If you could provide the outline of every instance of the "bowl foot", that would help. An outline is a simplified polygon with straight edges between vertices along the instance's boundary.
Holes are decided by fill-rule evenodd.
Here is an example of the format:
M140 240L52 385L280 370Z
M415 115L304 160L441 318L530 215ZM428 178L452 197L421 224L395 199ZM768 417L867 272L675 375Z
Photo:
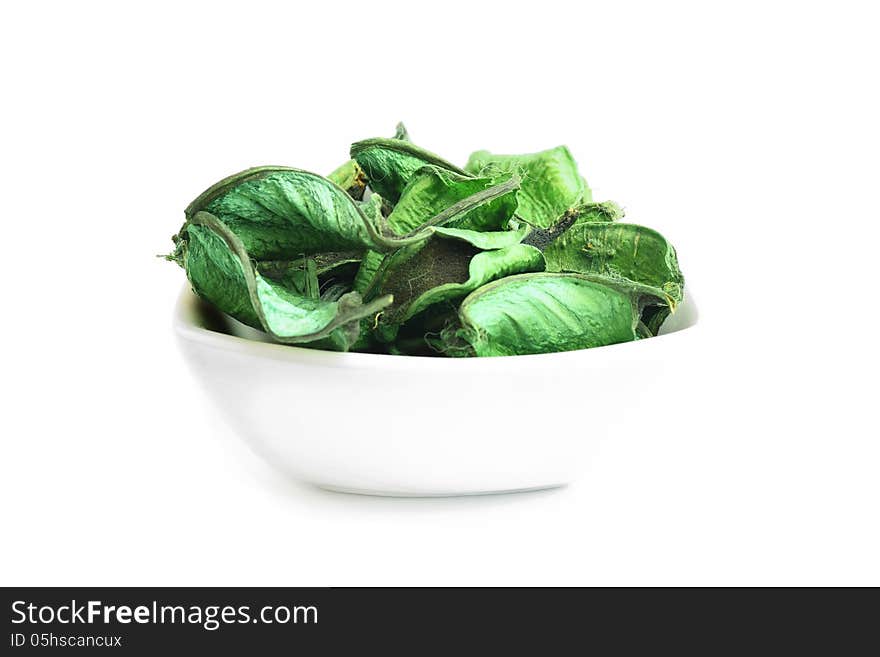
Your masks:
M499 490L473 491L416 491L394 490L382 490L351 488L325 484L314 484L319 488L330 492L361 495L385 497L424 498L494 495L534 492L562 487L566 485L565 483L556 483L531 487L517 488Z

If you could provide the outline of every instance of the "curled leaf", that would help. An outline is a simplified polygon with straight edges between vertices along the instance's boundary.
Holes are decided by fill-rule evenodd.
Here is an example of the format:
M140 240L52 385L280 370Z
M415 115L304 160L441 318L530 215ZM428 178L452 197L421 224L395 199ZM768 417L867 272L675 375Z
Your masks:
M506 277L479 288L463 301L459 310L461 328L446 336L446 351L451 355L496 356L543 353L581 349L635 340L638 336L639 315L635 301L629 294L575 274L534 273Z
M462 283L453 282L440 285L426 291L414 299L405 310L401 321L405 322L434 304L463 298L478 288L492 281L514 274L529 272L539 272L544 270L544 259L539 250L534 247L523 244L516 244L501 249L481 252L475 255L470 261L468 269L468 279Z
M351 159L326 177L291 167L269 166L244 170L210 187L189 205L172 253L165 257L183 266L194 291L217 308L281 341L321 348L391 354L491 356L554 352L609 344L654 336L682 298L683 282L674 248L654 230L619 222L624 213L614 202L595 203L566 146L524 155L498 155L478 150L463 169L412 143L404 125L398 124L393 138L364 140L351 145Z
M353 283L353 289L363 295L368 295L369 291L375 287L377 277L383 264L384 259L389 256L385 254L373 251L367 251L361 261Z
M185 213L188 220L202 210L211 213L239 238L250 256L258 260L290 260L314 253L352 250L375 246L379 227L367 218L355 202L344 190L317 174L286 167L257 167L231 176L211 187L190 204Z
M425 166L414 173L393 210L387 218L387 226L397 235L406 235L423 227L435 216L451 206L497 186L500 180L495 181L485 178L466 177L434 166ZM500 230L506 227L516 209L516 185L509 175L503 182L511 185L506 192L485 203L476 204L444 222L444 227L476 228L480 230ZM367 291L382 263L383 255L376 252L367 252L355 280L355 289L363 293Z
M457 201L423 223L417 228L403 235L387 238L385 242L386 251L391 251L393 247L400 248L420 243L432 234L436 227L442 227L448 224L455 224L460 219L467 216L482 206L512 194L519 187L519 180L513 177L505 181L482 190ZM380 280L381 273L388 262L384 262L380 254L368 252L365 256L362 266L355 281L355 290L369 297L371 291Z
M323 294L332 286L344 288L344 292L351 292L354 277L360 265L362 254L356 252L318 254L295 261L254 261L255 267L262 276L278 281L290 288L294 289L307 296L311 295L313 289Z
M367 177L355 159L350 159L341 165L327 176L329 180L343 189L354 199L359 201L363 198L367 183ZM408 141L410 138L406 128L401 121L396 125L394 139Z
M352 144L350 152L352 158L356 160L367 176L370 188L389 200L392 204L396 204L406 186L417 171L428 164L468 177L468 173L438 156L407 141L397 139L373 138Z
M383 297L364 305L357 293L346 294L334 302L316 297L314 291L300 290L258 273L242 242L225 224L209 213L197 212L181 230L181 239L184 243L182 260L194 291L222 311L251 326L265 331L278 341L288 343L306 343L329 339L328 343L337 349L346 350L359 334L358 322L362 318L374 315L392 302L392 297Z
M518 180L512 179L472 195L448 207L426 221L424 227L398 237L384 225L377 225L378 217L369 212L382 199L371 199L365 206L353 200L342 189L319 175L297 169L281 167L260 167L236 174L209 188L188 207L185 214L189 220L201 211L210 212L242 242L247 253L256 260L291 260L309 254L368 248L377 251L392 251L421 240L430 235L429 226L441 225L499 197L508 194L518 186Z
M673 311L682 298L684 281L673 246L656 231L636 224L584 222L573 226L544 250L548 271L560 271L602 275L644 286L655 297L662 300Z
M507 247L483 251L458 235L452 239L438 232L436 236L423 244L407 248L389 257L383 276L380 292L393 295L396 301L383 312L381 320L383 337L387 340L395 336L397 327L433 305L460 299L479 287L493 280L516 273L544 270L544 260L539 250L533 247L514 243ZM473 234L487 236L492 234Z
M436 227L432 229L433 233L449 239L455 239L466 242L479 249L486 250L503 249L520 243L529 233L529 228L526 224L516 230L481 232L467 229L443 227Z
M561 146L532 154L514 155L502 155L492 154L487 151L477 151L471 155L464 169L471 174L492 177L514 173L522 179L521 188L518 194L519 208L517 213L524 221L537 228L547 228L554 224L567 210L591 200L591 192L585 181L578 172L576 163L566 147Z
M414 172L393 209L387 219L389 227L397 234L405 234L422 226L426 221L454 203L506 181L512 180L511 174L492 179L466 176L435 166L425 166ZM511 188L510 192L460 215L448 226L483 231L505 230L517 207L517 190Z

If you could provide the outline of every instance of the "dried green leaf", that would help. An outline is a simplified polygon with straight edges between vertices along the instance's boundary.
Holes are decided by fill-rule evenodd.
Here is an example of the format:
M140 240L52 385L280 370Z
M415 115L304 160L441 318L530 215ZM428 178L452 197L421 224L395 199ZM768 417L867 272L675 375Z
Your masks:
M307 296L311 294L325 298L331 288L344 293L352 291L354 278L360 266L362 254L356 252L318 254L295 261L255 261L254 264L258 272L263 276L279 282L285 286Z
M467 177L468 173L438 156L407 141L397 139L373 138L352 144L350 153L366 174L370 188L389 200L392 204L396 204L406 186L417 171L428 164Z
M336 169L327 176L327 179L341 188L354 200L361 200L364 194L367 184L367 180L366 175L355 160L350 159Z
M519 185L519 180L513 177L505 181L484 189L453 203L409 233L386 240L388 245L397 244L399 248L419 243L432 234L436 227L442 227L448 224L456 225L463 217L472 216L474 211L485 205L491 205L494 201L512 196ZM384 259L381 254L368 252L365 256L361 268L355 280L355 290L369 298L379 281Z
M468 279L462 283L451 282L434 287L424 292L414 299L405 310L401 321L405 322L434 304L463 298L478 288L494 280L519 273L543 271L545 264L541 252L534 247L522 244L517 244L503 248L479 253L471 258L468 269L469 273Z
M638 336L639 313L634 299L626 293L576 274L533 273L506 277L479 288L463 301L459 310L461 328L445 336L445 349L449 355L499 356L544 353L582 349L635 340Z
M481 250L503 249L520 243L529 233L530 228L524 224L521 228L514 230L483 232L467 229L443 227L436 227L432 229L432 233L446 238L464 241Z
M471 174L493 178L506 174L517 174L521 179L521 188L518 194L519 208L517 214L525 221L536 228L547 228L554 224L564 213L580 204L591 201L591 192L585 181L578 172L576 163L566 147L561 146L532 154L514 155L502 155L492 154L487 151L477 151L471 155L464 169Z
M250 257L259 260L290 260L314 253L353 250L377 245L375 235L380 229L365 216L356 203L339 187L317 174L286 167L257 167L226 178L204 192L185 210L188 220L201 210L214 215L242 241Z
M377 353L487 356L554 352L609 344L653 336L682 297L683 283L674 249L654 230L617 222L624 213L614 202L592 203L590 191L565 146L525 155L493 155L483 150L473 153L464 170L411 143L404 125L398 124L394 138L365 140L352 145L350 159L326 178L291 167L257 167L224 179L201 194L186 210L186 220L168 257L184 267L194 290L221 310L283 342L340 350L355 349Z
M359 333L358 324L361 318L373 316L392 302L392 297L383 297L365 305L361 303L360 295L353 293L345 295L337 301L328 301L318 298L313 291L297 290L260 274L247 254L243 243L225 224L209 213L200 211L190 219L181 231L183 246L183 264L195 292L222 311L251 326L265 331L278 341L289 343L308 343L330 338L327 345L343 350L347 349Z
M329 180L343 189L354 199L359 201L363 198L367 182L367 177L355 159L350 159L326 176ZM396 126L395 133L393 138L399 140L410 141L409 135L403 123L399 122Z
M505 175L493 179L466 176L434 166L424 166L413 174L387 219L389 227L396 233L402 235L417 229L429 219L448 207L474 194L510 180L513 176ZM494 231L506 229L517 208L517 191L512 189L509 193L459 216L454 222L446 225L453 227L484 231Z
M432 305L457 300L490 281L516 273L544 270L544 261L540 251L532 247L515 243L498 249L483 251L458 234L450 238L438 232L436 236L423 244L409 247L389 257L380 288L382 294L391 294L396 301L383 312L380 324L382 337L387 341L395 336L397 327ZM483 236L491 241L492 234L472 233Z
M675 249L664 237L654 230L636 224L584 222L575 224L544 250L548 271L559 271L603 275L634 283L649 289L654 296L663 300L673 311L682 298L684 280L678 265Z
M211 187L194 201L186 210L188 221L200 211L210 212L240 239L250 257L257 260L289 260L316 253L363 249L389 252L424 239L430 235L429 226L443 225L478 207L510 193L518 186L518 181L512 179L472 195L426 220L424 228L398 237L384 224L377 225L378 218L370 215L378 199L371 199L366 205L356 202L340 188L321 176L293 168L277 167L260 167L236 174Z
M374 282L387 255L373 251L367 251L360 263L353 285L353 289L363 295L367 295L369 290L375 286Z
M565 212L560 219L548 228L534 228L522 242L535 246L543 251L558 238L566 233L570 228L581 223L592 222L613 222L623 217L623 210L614 202L609 201L600 203L584 203Z
M387 218L388 227L397 235L404 235L420 229L433 217L452 206L496 186L501 181L484 178L465 177L435 166L426 166L415 172L396 205ZM471 210L459 213L455 218L445 223L444 227L458 227L466 229L491 230L500 230L506 227L516 210L516 189L512 187L504 194L500 195L490 202L474 206ZM375 252L367 252L355 280L354 289L362 293L368 291L382 263L383 255ZM509 176L502 182L511 183L513 179Z

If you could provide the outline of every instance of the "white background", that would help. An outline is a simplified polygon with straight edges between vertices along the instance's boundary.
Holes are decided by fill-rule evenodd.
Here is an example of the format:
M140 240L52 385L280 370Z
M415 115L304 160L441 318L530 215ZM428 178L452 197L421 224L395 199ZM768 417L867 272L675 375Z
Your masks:
M673 584L880 584L877 394L878 177L877 20L866 3L614 3L612 8L543 0L539 3L142 3L11 3L0 11L3 334L0 583L8 585ZM152 256L167 251L187 203L213 181L250 165L283 163L325 173L346 159L350 141L389 134L402 118L418 143L460 164L474 148L520 153L568 143L598 198L619 200L631 220L660 229L676 244L684 272L701 305L703 340L696 342L678 404L664 417L645 418L644 435L604 436L585 477L565 490L467 499L395 500L326 493L282 478L251 455L208 405L177 351L170 328L172 306L185 278L177 267Z

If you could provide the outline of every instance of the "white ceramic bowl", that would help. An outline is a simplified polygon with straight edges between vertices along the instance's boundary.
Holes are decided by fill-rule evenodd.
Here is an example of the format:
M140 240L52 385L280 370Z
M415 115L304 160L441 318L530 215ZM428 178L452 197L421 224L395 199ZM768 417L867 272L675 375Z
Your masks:
M212 310L187 289L180 296L174 324L184 354L218 408L259 455L293 477L338 491L401 496L436 496L510 492L554 487L573 481L583 469L599 439L622 430L650 430L651 421L669 417L667 402L649 391L662 389L664 377L686 353L698 314L688 297L656 338L586 350L526 356L456 359L327 352L270 343L262 334Z

